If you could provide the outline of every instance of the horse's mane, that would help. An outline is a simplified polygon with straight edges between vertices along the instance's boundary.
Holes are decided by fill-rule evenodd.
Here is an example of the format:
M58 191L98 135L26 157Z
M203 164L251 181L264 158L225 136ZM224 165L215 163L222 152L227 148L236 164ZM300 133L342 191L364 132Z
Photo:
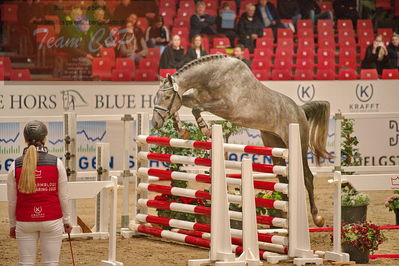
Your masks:
M211 55L207 55L194 60L187 63L176 72L175 72L173 76L177 76L181 74L187 70L191 68L200 64L205 63L216 60L227 58L233 58L229 56L224 54L213 54Z

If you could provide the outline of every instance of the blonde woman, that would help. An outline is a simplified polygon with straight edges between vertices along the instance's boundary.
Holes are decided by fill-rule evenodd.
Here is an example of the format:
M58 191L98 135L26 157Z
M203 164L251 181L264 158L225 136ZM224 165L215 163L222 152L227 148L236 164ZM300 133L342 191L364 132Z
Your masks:
M8 203L10 227L10 237L17 239L19 254L19 261L20 265L35 265L37 248L37 243L40 239L42 265L58 265L63 231L70 233L72 228L69 222L69 216L67 188L67 178L65 169L62 161L55 156L48 154L45 145L47 133L47 129L46 125L39 121L32 121L27 123L24 129L24 138L28 147L24 149L23 155L17 158L12 165L9 171L7 184L8 196Z
M387 49L384 44L383 40L383 36L381 34L377 34L375 38L373 44L369 45L366 50L365 56L361 63L361 68L364 69L377 69L378 74L382 74L382 69L387 68L388 60L388 53Z

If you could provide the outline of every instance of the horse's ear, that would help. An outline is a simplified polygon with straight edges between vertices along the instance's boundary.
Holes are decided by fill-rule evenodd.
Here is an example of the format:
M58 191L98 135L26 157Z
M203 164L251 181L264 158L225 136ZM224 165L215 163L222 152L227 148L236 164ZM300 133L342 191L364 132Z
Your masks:
M173 83L173 80L171 75L169 74L167 74L167 78L172 86Z

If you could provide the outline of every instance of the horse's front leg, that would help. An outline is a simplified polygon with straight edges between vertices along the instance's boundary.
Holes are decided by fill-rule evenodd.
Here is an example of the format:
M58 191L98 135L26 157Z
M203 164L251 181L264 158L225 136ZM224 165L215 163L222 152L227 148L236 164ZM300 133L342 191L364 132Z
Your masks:
M205 111L201 108L197 106L192 109L192 113L194 116L199 129L200 129L201 132L208 137L211 138L211 131L209 127L204 119L201 115L201 112Z
M189 130L185 128L181 121L179 116L177 112L172 116L173 124L173 126L178 133L179 137L183 139L189 139L190 135L190 134Z

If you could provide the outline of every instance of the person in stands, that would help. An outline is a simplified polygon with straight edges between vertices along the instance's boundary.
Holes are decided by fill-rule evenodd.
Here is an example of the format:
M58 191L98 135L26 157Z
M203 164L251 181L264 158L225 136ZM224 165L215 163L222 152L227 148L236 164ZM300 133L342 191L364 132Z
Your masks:
M380 34L377 34L373 43L367 47L365 56L362 62L361 63L361 68L364 69L377 69L378 74L382 74L382 70L385 68L388 68L388 53L387 49L384 44L383 40L383 36Z
M164 51L161 56L160 63L160 69L178 69L184 65L184 50L182 46L181 45L181 39L179 35L173 35L171 41L170 45L166 47Z
M185 56L185 63L187 63L191 61L199 58L208 54L207 53L203 48L202 43L202 38L200 34L196 35L192 38L191 47L189 47Z
M318 4L316 0L298 0L299 5L301 11L302 19L310 19L314 25L315 24L316 24L318 19L328 19L332 20L333 19L333 15L331 11L321 12L321 9Z
M399 70L399 34L393 34L391 41L388 46L387 48L389 60L389 64L390 68L395 68Z
M169 32L168 28L164 25L163 17L160 16L155 19L155 23L151 26L147 28L145 35L145 39L148 47L153 48L155 47L160 49L161 54L169 42Z
M18 157L12 164L8 173L7 187L10 230L9 234L11 238L16 238L18 246L20 265L35 265L36 261L37 245L38 240L40 240L41 252L42 265L58 265L62 240L62 235L64 231L69 233L73 230L69 220L70 218L69 203L67 187L67 175L62 161L54 155L48 154L47 149L45 145L47 133L47 128L45 124L39 121L31 121L26 124L23 134L27 146L24 150L22 156Z
M301 18L300 7L297 1L298 0L279 0L277 6L279 14L281 19L291 19L293 23L295 27L297 22Z
M195 14L191 16L190 21L190 38L197 34L203 34L212 35L217 34L217 32L214 26L216 22L216 18L208 14L206 14L206 6L205 2L199 1L196 4L196 12Z
M259 2L256 6L256 12L255 14L261 22L264 29L265 28L271 28L275 39L277 38L277 29L280 28L286 28L287 26L282 23L281 22L277 10L273 4L267 0L259 0Z
M252 4L246 4L246 11L241 17L238 23L239 42L244 45L245 48L248 48L251 53L253 53L256 44L256 40L263 35L263 28L261 23L259 19L255 15L255 6Z
M244 55L245 49L245 48L242 44L238 44L234 49L233 54L234 57L241 60L242 61L251 69L251 64L249 60L245 59Z

